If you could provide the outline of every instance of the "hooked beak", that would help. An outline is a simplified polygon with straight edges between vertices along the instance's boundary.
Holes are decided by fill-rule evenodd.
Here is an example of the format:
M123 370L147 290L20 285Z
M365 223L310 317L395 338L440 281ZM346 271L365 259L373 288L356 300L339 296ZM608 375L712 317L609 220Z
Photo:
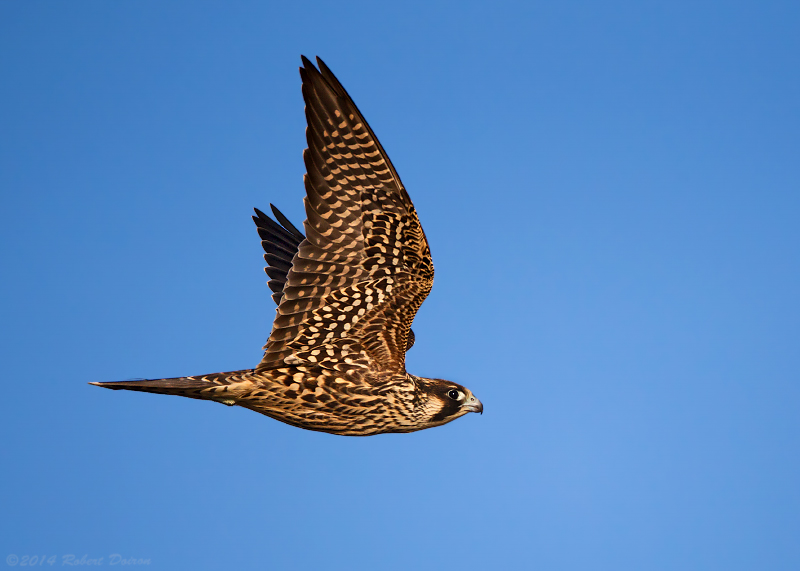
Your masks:
M476 412L482 414L483 410L483 406L481 402L475 396L470 396L467 400L467 402L461 407L469 412Z

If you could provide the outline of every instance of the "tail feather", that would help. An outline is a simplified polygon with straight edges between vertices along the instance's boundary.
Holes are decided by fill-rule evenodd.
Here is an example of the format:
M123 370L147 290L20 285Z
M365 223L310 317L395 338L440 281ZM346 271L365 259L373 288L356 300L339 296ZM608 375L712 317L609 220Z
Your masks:
M92 382L88 384L115 390L126 390L182 396L189 398L218 400L225 397L216 391L207 391L214 387L227 385L240 379L248 373L252 372L252 369L240 370L199 376L138 380L132 380L109 382Z

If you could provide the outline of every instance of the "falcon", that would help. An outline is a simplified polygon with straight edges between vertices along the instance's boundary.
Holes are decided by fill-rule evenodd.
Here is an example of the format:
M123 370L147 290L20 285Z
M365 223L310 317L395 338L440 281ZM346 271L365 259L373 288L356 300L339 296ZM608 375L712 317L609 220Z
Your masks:
M316 66L303 56L300 71L307 123L304 184L306 189L304 235L273 205L274 220L256 208L253 218L262 242L272 296L279 307L261 361L256 368L189 377L90 383L101 387L183 396L247 408L293 426L340 435L358 436L410 432L443 425L471 412L483 413L483 405L467 388L451 381L410 375L405 368L405 353L414 343L412 320L433 286L434 271L428 242L407 192L381 144L340 82L319 57Z

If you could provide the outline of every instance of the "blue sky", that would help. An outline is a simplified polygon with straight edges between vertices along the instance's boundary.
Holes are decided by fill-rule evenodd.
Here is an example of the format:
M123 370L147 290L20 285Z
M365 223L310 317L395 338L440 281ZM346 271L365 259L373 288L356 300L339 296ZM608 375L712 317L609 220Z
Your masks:
M4 385L0 485L0 567L12 556L63 555L148 558L152 569L666 569L787 570L800 568L800 105L800 8L793 2L226 2L96 2L4 2L0 7L0 188L2 198L0 332ZM173 397L99 390L86 382L208 373L255 366L274 314L250 209L275 203L296 223L302 222L304 120L298 69L300 54L322 56L350 92L386 148L418 209L436 264L436 284L414 323L418 342L407 358L411 373L449 378L471 388L487 409L440 428L407 435L347 438L298 430L246 410Z

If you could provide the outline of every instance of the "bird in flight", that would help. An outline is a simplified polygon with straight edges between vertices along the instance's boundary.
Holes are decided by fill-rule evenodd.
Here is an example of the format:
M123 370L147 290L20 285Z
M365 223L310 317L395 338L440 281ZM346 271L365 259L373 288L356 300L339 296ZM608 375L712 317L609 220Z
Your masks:
M305 236L276 207L271 208L277 222L257 209L253 217L262 240L272 296L279 305L263 358L255 369L176 378L90 383L101 387L183 396L247 408L303 429L353 436L410 432L443 425L468 413L484 411L482 403L466 388L451 381L413 376L405 370L405 354L415 341L410 328L416 313L432 288L434 273L428 242L407 192L384 149L346 91L322 60L317 58L318 68L303 56L300 71L307 123L305 159Z

